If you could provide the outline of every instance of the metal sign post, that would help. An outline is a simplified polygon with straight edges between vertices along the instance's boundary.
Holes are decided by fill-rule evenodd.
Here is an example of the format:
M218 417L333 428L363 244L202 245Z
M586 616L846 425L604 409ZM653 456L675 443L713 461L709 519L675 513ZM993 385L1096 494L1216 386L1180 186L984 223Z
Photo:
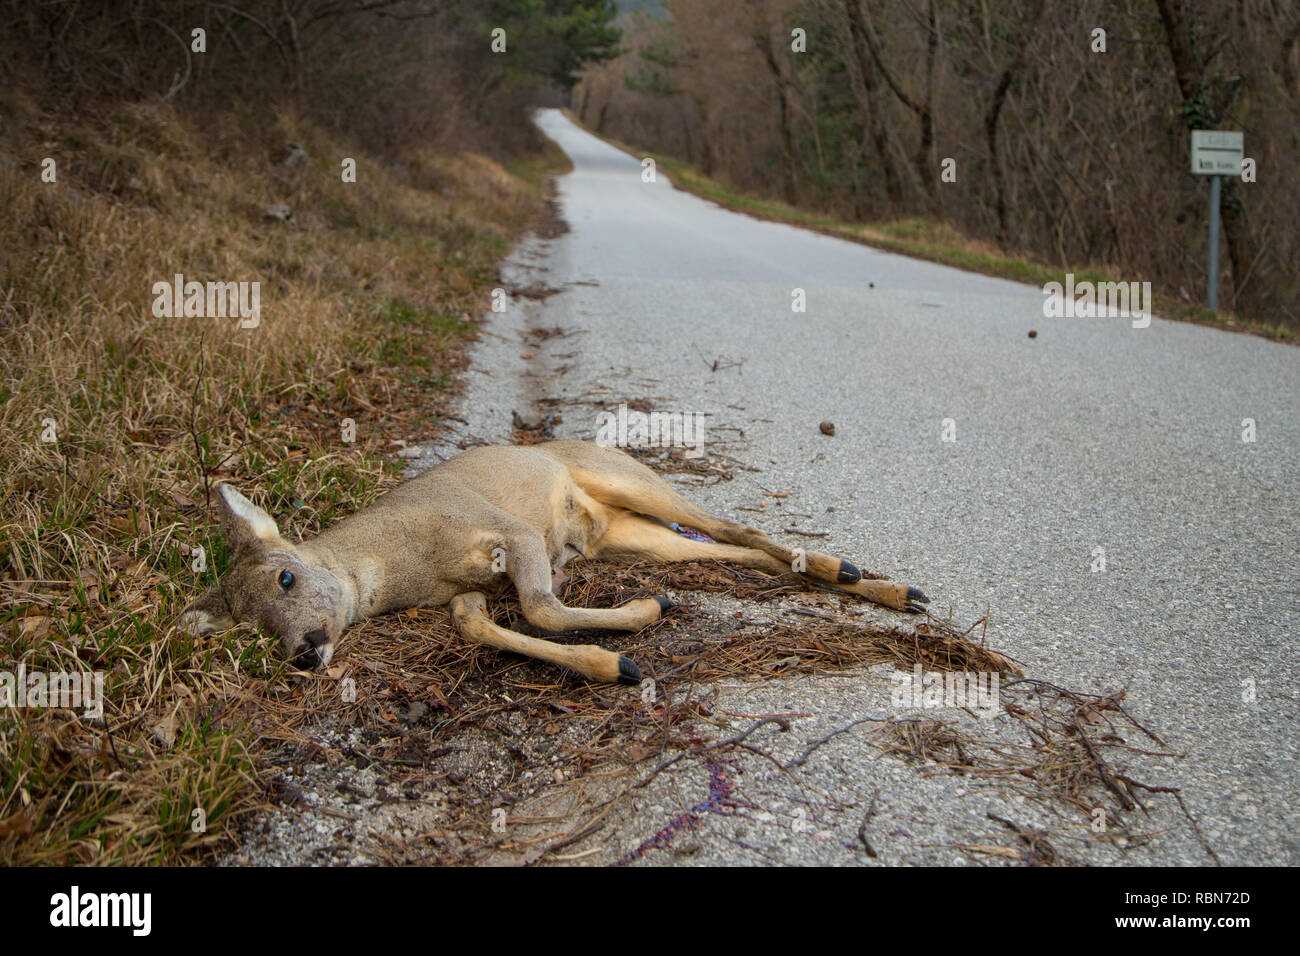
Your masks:
M1210 198L1208 236L1207 302L1209 310L1218 312L1218 274L1219 230L1221 187L1221 177L1213 174L1210 178Z
M1191 170L1194 174L1210 176L1207 294L1208 306L1213 312L1218 310L1218 260L1221 177L1227 175L1241 175L1244 152L1243 136L1241 132L1194 130L1191 134Z

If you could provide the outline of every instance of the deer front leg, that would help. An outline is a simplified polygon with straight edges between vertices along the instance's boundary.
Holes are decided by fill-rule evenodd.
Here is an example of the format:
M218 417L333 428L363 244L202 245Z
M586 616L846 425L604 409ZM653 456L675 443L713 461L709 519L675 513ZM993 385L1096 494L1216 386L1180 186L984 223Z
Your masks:
M454 597L448 606L459 633L467 640L567 667L594 681L639 684L642 678L638 667L627 657L594 645L563 645L521 634L496 625L486 615L486 598L482 592L467 592Z
M557 598L551 589L552 573L543 539L528 537L517 537L507 545L506 570L517 590L525 617L534 626L553 633L582 629L604 629L636 631L660 619L674 605L667 597L660 597L632 600L618 607L597 609L567 607Z

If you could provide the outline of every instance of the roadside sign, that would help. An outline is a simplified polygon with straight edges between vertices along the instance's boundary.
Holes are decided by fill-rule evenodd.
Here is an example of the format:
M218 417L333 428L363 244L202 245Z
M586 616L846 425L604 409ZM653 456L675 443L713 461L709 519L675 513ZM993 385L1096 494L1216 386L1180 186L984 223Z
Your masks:
M1226 175L1237 176L1241 175L1244 153L1243 132L1193 130L1191 134L1190 160L1192 173L1203 175Z
M1210 193L1208 245L1207 294L1208 307L1214 312L1218 307L1218 258L1221 182L1221 177L1241 175L1244 155L1243 133L1238 131L1192 130L1191 135L1190 163L1193 174L1210 176Z

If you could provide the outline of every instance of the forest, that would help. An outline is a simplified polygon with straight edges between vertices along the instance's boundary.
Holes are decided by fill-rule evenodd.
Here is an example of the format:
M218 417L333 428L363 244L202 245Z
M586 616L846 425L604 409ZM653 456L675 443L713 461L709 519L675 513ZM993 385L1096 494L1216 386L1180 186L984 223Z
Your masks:
M668 0L663 11L641 10L627 15L620 56L590 65L575 92L574 110L591 129L629 145L679 158L731 188L858 223L910 219L947 224L972 240L1063 269L1095 266L1156 286L1158 299L1204 304L1209 179L1189 172L1189 131L1203 129L1242 131L1250 170L1241 179L1223 178L1220 307L1257 321L1293 328L1297 325L1300 193L1291 186L1300 145L1300 5L1284 0L770 0Z

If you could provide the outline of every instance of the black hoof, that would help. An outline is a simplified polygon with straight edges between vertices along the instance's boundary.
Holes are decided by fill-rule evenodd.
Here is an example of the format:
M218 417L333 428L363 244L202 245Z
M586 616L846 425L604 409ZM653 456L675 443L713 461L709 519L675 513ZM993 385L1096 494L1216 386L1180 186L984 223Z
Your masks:
M665 614L675 607L674 603L668 598L664 596L657 596L653 599L659 604L661 610L661 614Z
M837 582L843 584L851 584L858 583L861 579L861 573L859 569L851 563L845 560L841 560L841 564L837 576Z
M909 587L906 597L907 602L929 603L929 599L920 589L913 587Z
M620 683L635 685L639 685L643 679L640 671L636 664L628 657L620 655L619 660L619 679Z

